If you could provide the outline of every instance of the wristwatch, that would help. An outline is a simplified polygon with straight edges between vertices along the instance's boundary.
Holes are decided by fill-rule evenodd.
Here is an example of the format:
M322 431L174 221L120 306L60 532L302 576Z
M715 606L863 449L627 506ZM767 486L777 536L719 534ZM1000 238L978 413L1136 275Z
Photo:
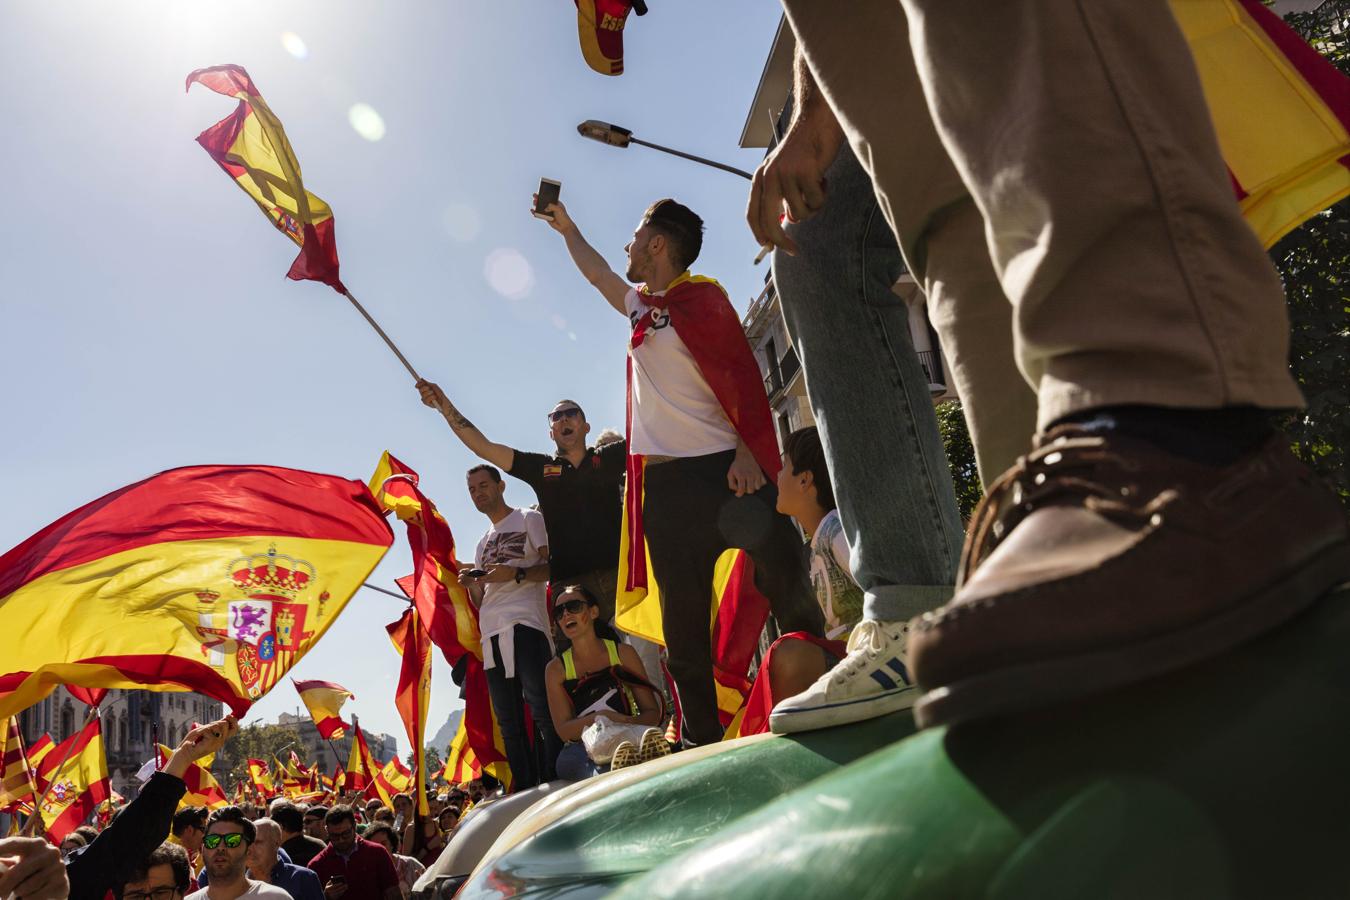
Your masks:
M515 571L514 580L516 584L520 584L525 580L526 570L524 567L518 567Z

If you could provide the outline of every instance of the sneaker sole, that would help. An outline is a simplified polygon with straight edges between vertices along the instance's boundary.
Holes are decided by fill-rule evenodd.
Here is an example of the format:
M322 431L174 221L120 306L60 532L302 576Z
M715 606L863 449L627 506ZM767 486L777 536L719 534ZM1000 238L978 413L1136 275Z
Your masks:
M638 760L643 763L670 755L670 745L660 733L650 734L644 736L639 748Z
M1295 570L1262 589L1237 606L1198 625L1121 648L1005 668L957 681L926 692L913 707L919 728L956 725L968 721L1023 712L1138 682L1211 658L1274 629L1316 603L1338 585L1350 581L1350 543L1341 542L1319 552Z
M776 734L787 734L804 732L864 721L912 707L919 697L918 687L910 686L905 688L845 701L796 710L772 711L769 718L770 730Z

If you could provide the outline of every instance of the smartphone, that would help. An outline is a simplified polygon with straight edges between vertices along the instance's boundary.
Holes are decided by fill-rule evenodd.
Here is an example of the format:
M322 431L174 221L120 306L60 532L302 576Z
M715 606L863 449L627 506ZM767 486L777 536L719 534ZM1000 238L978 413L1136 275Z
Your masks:
M345 876L339 874L331 875L328 881L329 884L340 885L346 884Z
M487 570L476 568L472 568L465 571L465 574L475 578L482 578L488 574Z
M535 217L552 220L553 216L546 212L549 205L558 201L560 197L561 182L545 178L541 178L537 194L536 203L532 213Z

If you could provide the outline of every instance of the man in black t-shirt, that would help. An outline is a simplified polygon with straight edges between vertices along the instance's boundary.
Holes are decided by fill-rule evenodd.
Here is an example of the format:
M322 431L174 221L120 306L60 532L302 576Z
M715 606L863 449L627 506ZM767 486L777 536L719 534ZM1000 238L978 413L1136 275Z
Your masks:
M622 512L622 490L627 451L626 443L621 440L594 449L585 443L591 428L579 404L570 400L559 401L548 415L551 437L557 449L553 454L523 452L491 441L455 408L438 385L423 380L417 384L424 404L440 411L453 431L473 454L533 487L549 537L550 579L554 587L580 583L600 598L602 615L607 622L614 617Z

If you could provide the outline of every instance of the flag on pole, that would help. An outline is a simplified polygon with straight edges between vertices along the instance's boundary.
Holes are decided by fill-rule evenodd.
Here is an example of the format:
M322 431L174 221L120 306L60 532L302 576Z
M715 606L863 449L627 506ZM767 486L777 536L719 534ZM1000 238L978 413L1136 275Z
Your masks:
M492 710L485 671L479 659L469 658L462 688L465 708L455 735L448 749L444 770L447 783L462 784L480 777L485 773L493 776L509 791L513 782L513 776L505 754L505 748L499 725Z
M340 281L333 215L329 205L303 187L301 168L282 126L259 93L247 72L238 65L223 65L195 70L187 76L186 89L196 82L220 94L237 98L240 102L233 113L198 135L197 142L256 204L271 223L301 248L286 277L295 280L317 280L345 294L346 290Z
M1244 216L1267 248L1315 214L1350 194L1350 81L1259 0L1172 0L1171 8L1191 48L1222 151Z
M225 702L238 717L273 686L319 640L391 544L393 535L363 484L333 476L262 466L198 466L171 470L109 494L69 514L0 557L0 615L10 639L0 660L0 717L11 715L45 697L58 684L197 692Z
M385 627L401 658L400 674L395 696L395 703L410 741L413 761L412 779L418 815L425 816L430 814L426 789L427 777L424 744L426 719L429 705L431 672L431 641L420 623L417 609L411 606L397 621Z
M264 760L253 758L247 759L250 780L256 792L265 800L270 799L276 795L278 791L270 776L268 763Z
M50 753L55 746L55 742L49 733L45 733L27 749L27 755L30 769L34 774L37 787L39 791L45 790L46 784L41 769L41 763Z
M23 801L35 802L37 790L36 780L25 750L17 718L12 716L5 720L3 734L0 738L0 810L12 807Z
M345 736L346 725L340 717L341 706L349 699L354 699L354 694L336 683L318 680L298 681L292 680L294 685L311 716L321 737L325 739L340 739Z
M343 774L344 789L365 795L372 787L379 770L375 763L363 733L358 724L353 722L353 740L348 762Z
M387 806L393 807L393 798L395 794L408 791L413 782L412 773L395 754L375 775L371 788L367 790L367 796L373 799L378 798Z
M100 803L111 796L99 716L91 716L83 729L55 747L46 758L52 761L48 779L49 783L38 805L46 830L47 838L58 844L66 835L85 822Z
M209 764L201 760L193 760L182 777L187 791L179 801L178 808L193 807L205 807L209 809L217 809L229 805L229 800L225 792L209 770ZM161 770L173 751L165 745L161 744L157 746Z

